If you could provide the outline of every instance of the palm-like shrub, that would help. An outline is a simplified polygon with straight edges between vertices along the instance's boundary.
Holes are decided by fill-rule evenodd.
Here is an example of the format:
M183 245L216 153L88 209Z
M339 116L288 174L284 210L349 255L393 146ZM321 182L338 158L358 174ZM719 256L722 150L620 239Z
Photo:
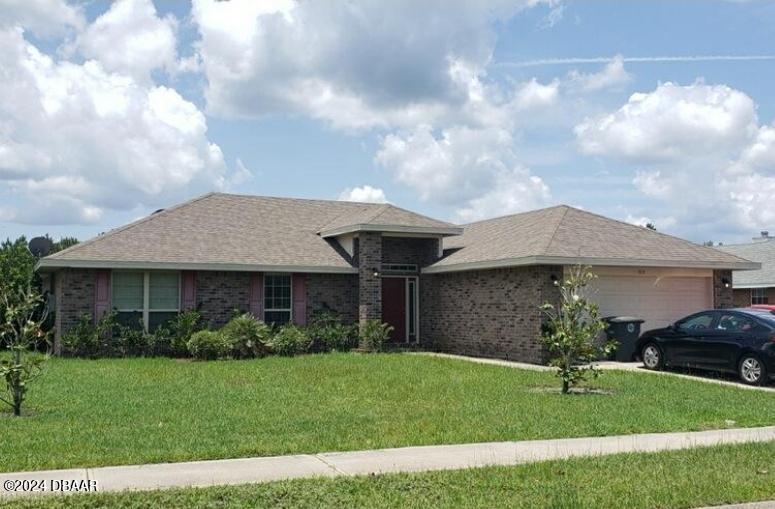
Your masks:
M262 357L268 353L268 348L267 344L271 337L271 328L266 324L247 312L234 317L222 328L220 332L226 341L230 343L233 356L239 358L243 358Z
M359 335L359 348L368 352L379 352L383 351L389 339L394 327L386 323L383 323L379 320L373 319L368 321L361 325Z

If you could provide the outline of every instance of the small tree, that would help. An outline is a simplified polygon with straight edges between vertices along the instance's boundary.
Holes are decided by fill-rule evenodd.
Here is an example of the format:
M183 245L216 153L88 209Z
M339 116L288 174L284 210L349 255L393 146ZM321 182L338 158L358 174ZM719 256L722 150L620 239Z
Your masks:
M5 396L0 396L0 400L11 406L15 416L21 416L21 408L26 396L29 383L39 377L42 373L48 354L42 355L35 350L42 341L48 348L48 334L41 329L47 315L46 311L41 312L42 298L29 284L25 289L15 289L0 285L0 301L3 311L2 321L0 321L0 334L10 351L10 356L0 359L0 376L5 382L7 392Z
M576 266L569 271L568 276L562 283L555 282L560 291L559 307L547 302L540 308L549 318L541 338L553 356L549 364L557 368L557 375L562 381L562 393L567 394L572 386L585 380L588 373L595 377L599 374L591 363L597 359L599 354L609 351L613 346L607 343L602 348L595 346L595 341L600 332L604 330L607 324L599 318L599 306L587 298L588 284L596 277L591 271L590 267Z

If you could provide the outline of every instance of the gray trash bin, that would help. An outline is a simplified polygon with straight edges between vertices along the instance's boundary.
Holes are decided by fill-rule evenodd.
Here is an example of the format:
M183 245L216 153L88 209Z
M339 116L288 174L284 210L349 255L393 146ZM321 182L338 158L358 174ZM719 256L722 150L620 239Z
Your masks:
M623 316L604 317L603 320L609 324L605 331L608 340L613 340L619 343L614 359L617 361L628 362L632 361L637 341L640 335L641 324L645 321L637 317Z

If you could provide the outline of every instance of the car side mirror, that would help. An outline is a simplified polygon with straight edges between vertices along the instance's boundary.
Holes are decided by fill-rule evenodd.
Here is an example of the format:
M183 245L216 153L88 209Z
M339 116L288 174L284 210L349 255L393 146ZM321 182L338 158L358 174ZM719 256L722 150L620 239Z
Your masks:
M677 331L679 327L678 326L677 324L673 323L672 323L667 326L668 330L673 331Z

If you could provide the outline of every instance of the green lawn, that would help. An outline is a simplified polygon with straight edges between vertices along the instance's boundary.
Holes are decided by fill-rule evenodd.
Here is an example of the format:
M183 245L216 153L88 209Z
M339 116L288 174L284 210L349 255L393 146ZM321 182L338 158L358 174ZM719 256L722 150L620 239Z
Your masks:
M374 355L329 354L288 359L275 357L251 361L187 362L165 359L85 360L53 359L48 372L31 389L27 418L0 417L0 470L9 471L237 457L434 444L588 436L765 425L775 424L775 397L771 394L727 387L664 376L606 371L594 385L614 391L612 395L562 395L537 391L541 387L558 385L551 373L518 370L431 357L395 354Z
M501 467L415 474L398 474L350 478L296 480L266 484L150 492L47 497L18 500L9 504L9 509L53 508L144 508L148 507L189 508L313 507L318 508L365 507L374 508L406 507L483 508L499 507L550 508L684 508L731 503L775 499L775 442L763 444L750 444L648 454L630 454L539 463L514 467Z

